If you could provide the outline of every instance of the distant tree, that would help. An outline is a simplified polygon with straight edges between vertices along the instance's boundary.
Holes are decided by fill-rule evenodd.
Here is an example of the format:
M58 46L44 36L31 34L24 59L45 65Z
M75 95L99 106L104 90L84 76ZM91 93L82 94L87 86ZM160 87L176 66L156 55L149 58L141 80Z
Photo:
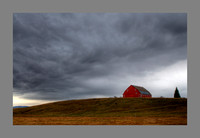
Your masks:
M176 87L174 94L174 98L181 98L181 96L180 96L178 88Z

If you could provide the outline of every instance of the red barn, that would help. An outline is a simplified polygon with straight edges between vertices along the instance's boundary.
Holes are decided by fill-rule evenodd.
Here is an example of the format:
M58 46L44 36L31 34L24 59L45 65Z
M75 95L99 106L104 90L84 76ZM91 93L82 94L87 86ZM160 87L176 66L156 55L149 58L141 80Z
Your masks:
M123 98L132 97L152 97L151 93L144 88L140 86L137 86L131 85L124 91L123 96Z

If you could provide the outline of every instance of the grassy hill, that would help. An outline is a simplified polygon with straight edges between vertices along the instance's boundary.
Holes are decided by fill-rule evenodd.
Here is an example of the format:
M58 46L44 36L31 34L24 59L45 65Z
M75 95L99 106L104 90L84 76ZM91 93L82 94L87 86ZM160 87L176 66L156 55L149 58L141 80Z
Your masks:
M173 116L180 117L187 117L187 99L183 98L98 98L96 99L91 99L73 100L63 101L34 106L30 107L24 108L13 109L13 116L16 117L137 117L175 117Z

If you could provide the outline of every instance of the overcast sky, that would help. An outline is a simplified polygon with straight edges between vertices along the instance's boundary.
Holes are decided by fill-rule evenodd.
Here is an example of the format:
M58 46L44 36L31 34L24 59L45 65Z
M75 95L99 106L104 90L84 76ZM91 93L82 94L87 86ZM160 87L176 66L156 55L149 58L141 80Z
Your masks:
M37 105L43 101L47 101L88 98L101 97L120 97L129 85L135 85L142 86L151 92L153 97L173 97L175 87L177 86L182 97L187 97L187 13L150 13L83 13L42 13L15 13L13 16L13 90L14 98L20 98L26 100L37 100Z

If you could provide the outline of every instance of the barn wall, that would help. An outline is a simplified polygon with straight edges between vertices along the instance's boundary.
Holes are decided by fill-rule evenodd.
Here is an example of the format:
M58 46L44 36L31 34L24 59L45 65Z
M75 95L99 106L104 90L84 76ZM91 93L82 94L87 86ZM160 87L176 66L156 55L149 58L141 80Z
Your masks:
M129 86L125 91L123 95L124 98L129 97L141 97L141 95L139 91L134 87L133 86ZM127 90L128 90L128 91L127 92Z

